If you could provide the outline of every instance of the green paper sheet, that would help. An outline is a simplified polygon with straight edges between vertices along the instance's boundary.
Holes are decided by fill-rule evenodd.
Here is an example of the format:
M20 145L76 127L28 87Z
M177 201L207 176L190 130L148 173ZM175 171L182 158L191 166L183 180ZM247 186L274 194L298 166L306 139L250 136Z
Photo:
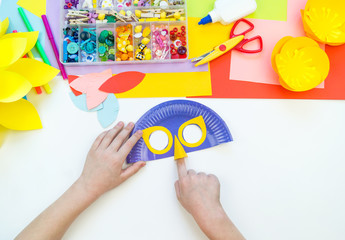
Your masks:
M256 0L258 7L255 13L248 16L248 18L262 19L266 20L287 21L287 0ZM187 13L189 17L195 17L202 18L206 16L214 8L214 4L215 0L187 0Z

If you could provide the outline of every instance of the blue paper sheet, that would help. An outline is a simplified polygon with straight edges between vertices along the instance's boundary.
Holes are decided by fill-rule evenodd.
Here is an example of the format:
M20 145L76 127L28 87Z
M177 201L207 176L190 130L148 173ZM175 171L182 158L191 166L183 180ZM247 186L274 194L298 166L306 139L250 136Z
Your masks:
M109 94L107 98L103 103L103 109L102 109L97 112L98 114L98 119L103 128L105 128L111 125L117 118L119 110L119 103L117 99L114 94Z

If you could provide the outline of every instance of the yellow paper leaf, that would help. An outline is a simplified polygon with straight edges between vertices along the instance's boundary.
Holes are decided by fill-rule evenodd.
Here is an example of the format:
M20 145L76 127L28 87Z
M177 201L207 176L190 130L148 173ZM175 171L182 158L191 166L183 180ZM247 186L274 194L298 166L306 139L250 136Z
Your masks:
M16 62L6 69L8 71L14 72L21 75L27 79L31 84L34 87L41 86L46 84L54 78L59 72L60 71L42 62L33 59L25 58L21 58Z
M30 12L41 18L42 15L45 14L46 14L46 0L34 0L36 1L30 0L18 0L17 4Z
M23 99L18 100L18 101L10 103L0 103L0 113L1 111L0 120L0 124L9 129L16 130L28 130L41 129L42 127L41 121L39 116L35 108L31 103Z
M4 35L5 34L7 30L9 25L9 21L7 17L4 21L0 22L0 37Z
M10 33L3 36L2 39L7 39L23 38L27 40L25 47L24 53L23 53L21 57L23 56L31 50L35 45L37 41L39 34L39 32L37 31L33 32L26 32Z
M22 98L23 97L31 90L32 86L29 81L28 81L22 76L16 73L7 71L0 71L0 102L11 102L16 101Z
M5 68L17 61L17 60L23 56L25 49L27 41L25 38L13 38L11 39L0 39L0 51L1 55L0 60L0 69Z

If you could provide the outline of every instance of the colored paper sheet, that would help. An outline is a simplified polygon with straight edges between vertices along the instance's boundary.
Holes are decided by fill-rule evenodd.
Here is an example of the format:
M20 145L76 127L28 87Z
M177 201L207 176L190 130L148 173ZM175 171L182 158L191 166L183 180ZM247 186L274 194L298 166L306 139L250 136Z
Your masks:
M256 0L258 7L255 13L247 16L251 18L261 19L281 21L286 21L287 17L287 0ZM202 18L208 15L209 12L213 10L215 0L188 0L187 5L187 12L189 17L193 17Z
M287 21L287 12L288 0L256 0L258 6L256 12L248 16L248 18L261 19L270 20L283 21Z
M41 16L46 14L46 0L34 0L36 1L30 0L18 0L17 4L27 10L39 17L41 18Z
M233 24L225 26L219 23L211 24L202 26L198 25L200 18L190 17L189 16L188 21L189 28L188 29L189 39L193 40L194 38L193 44L189 44L190 52L190 58L198 57L210 51L215 47L228 40L230 36L230 32Z
M145 77L145 74L138 72L124 72L113 76L106 81L99 89L101 91L109 93L114 93L114 94L126 92L132 89L141 83Z
M28 31L23 21L18 12L18 6L16 0L2 0L0 3L0 13L1 19L8 17L10 22L9 23L9 27L6 33L10 33L14 30L17 30L19 32L26 32ZM39 39L43 47L51 48L49 42L45 44L46 35L44 25L40 18L24 9L25 12L29 20L35 31L38 31L42 34L39 34ZM40 57L40 56L34 47L32 51L35 57ZM60 4L60 1L55 1L50 1L50 5L53 2ZM53 55L48 59L54 59L54 52ZM37 1L30 1L35 3ZM55 21L57 22L60 20L58 19ZM57 65L54 67L58 67ZM58 36L60 35L55 35Z
M77 96L72 92L70 92L69 95L72 101L77 108L83 111L88 112L92 112L97 111L103 109L103 103L94 108L89 110L87 107L86 96L86 94L84 94Z
M43 128L41 123L40 118L35 108L31 103L26 100L22 99L17 101L9 103L0 103L0 112L3 114L0 114L0 125L1 125L9 129L16 130L31 130Z
M0 125L0 147L1 147L5 140L7 131L8 131L6 128Z
M19 74L24 77L30 82L33 87L36 87L41 86L46 84L54 78L59 72L59 70L52 67L42 62L32 59L26 58L22 58L10 66L7 70L8 71L14 72Z
M188 17L191 17L202 18L208 15L209 12L213 10L214 6L215 0L188 0L187 3L187 11Z
M195 72L193 73L169 73L170 77L168 79L166 76L167 74L162 73L158 73L146 74L145 78L138 86L127 92L115 95L119 98L138 98L161 97L175 97L198 96L208 96L212 95L211 83L210 78L209 72Z
M103 109L97 111L98 117L98 119L103 128L105 128L111 125L117 118L119 110L119 103L117 99L114 94L108 94L108 96L106 100L104 101L103 105Z
M88 109L92 109L96 107L102 103L107 97L108 94L104 92L99 90L99 87L107 80L112 77L112 75L111 68L100 73L93 73L84 75L76 79L72 82L71 82L70 86L76 90L86 94L87 98L87 105Z
M291 92L278 85L266 84L251 82L231 80L229 81L231 54L229 53L215 60L210 64L212 80L212 86L213 94L210 98L241 98L274 99L306 99L341 100L345 100L345 70L344 65L345 45L334 47L326 46L326 52L330 59L331 64L330 73L326 80L325 88L323 89L318 88L305 92ZM204 96L203 96L203 98L209 98Z
M300 15L300 9L304 7L307 0L289 0L289 13L287 22L283 22L267 20L251 19L249 20L255 25L255 29L245 36L248 38L258 35L260 35L263 39L264 48L262 52L257 54L246 54L236 51L232 51L231 63L231 67L229 79L234 79L234 80L255 82L260 83L280 85L278 75L276 74L271 66L271 55L274 47L280 39L286 36L291 36L296 37L305 35ZM324 83L317 87L324 88Z
M32 86L24 77L16 73L8 71L0 71L0 102L11 102L16 101L22 98L23 97L31 90Z

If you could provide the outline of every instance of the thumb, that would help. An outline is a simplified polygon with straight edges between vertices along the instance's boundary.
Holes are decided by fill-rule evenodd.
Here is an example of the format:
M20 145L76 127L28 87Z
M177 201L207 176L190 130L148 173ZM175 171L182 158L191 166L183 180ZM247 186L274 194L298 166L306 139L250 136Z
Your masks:
M125 181L136 173L143 167L146 165L146 162L142 161L138 161L140 162L137 162L127 168L123 170L122 171L121 176L123 181Z

